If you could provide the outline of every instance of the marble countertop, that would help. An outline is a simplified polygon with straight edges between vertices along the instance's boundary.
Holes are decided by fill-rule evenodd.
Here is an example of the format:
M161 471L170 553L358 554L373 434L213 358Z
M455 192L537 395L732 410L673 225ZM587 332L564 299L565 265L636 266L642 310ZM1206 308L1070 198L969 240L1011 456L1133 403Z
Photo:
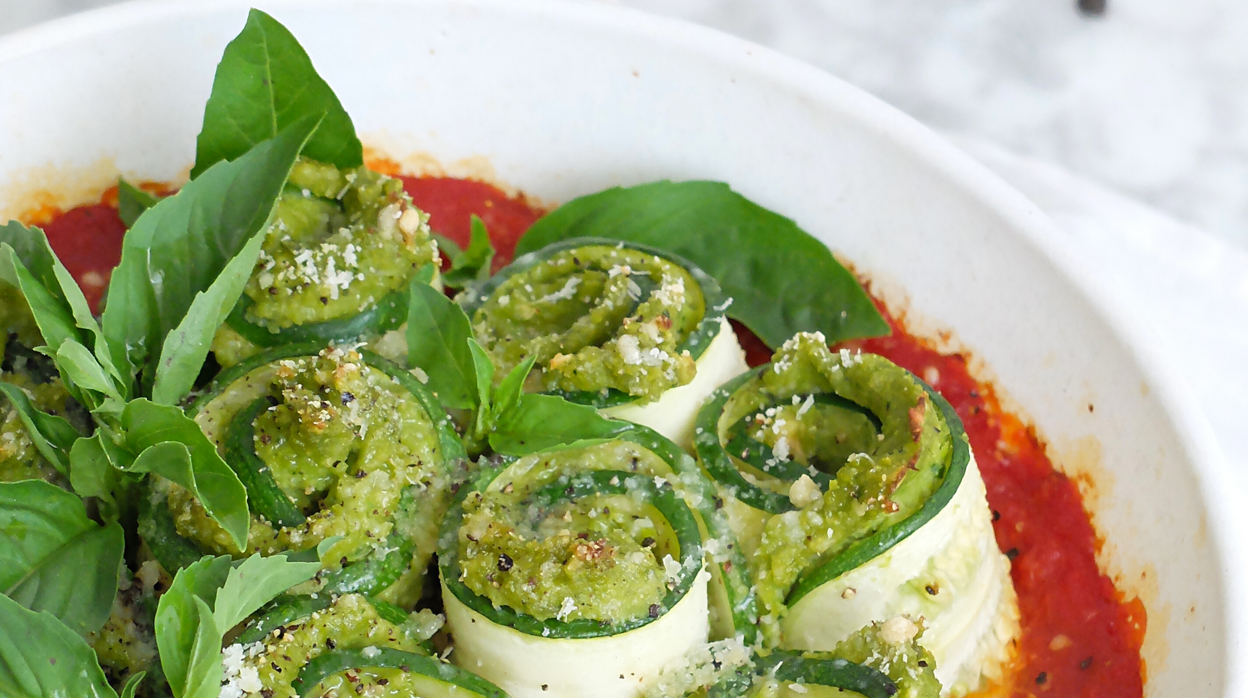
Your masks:
M1248 133L1248 8L1244 0L1110 0L1103 16L1081 15L1074 3L1003 0L765 0L579 0L621 5L704 24L771 47L829 71L888 101L945 134L1031 198L1061 226L1064 243L1102 267L1134 322L1150 326L1158 340L1184 358L1180 369L1201 404L1247 494L1248 454L1232 449L1245 430L1237 398L1248 392ZM72 12L113 4L116 0L7 0L0 16L0 35Z

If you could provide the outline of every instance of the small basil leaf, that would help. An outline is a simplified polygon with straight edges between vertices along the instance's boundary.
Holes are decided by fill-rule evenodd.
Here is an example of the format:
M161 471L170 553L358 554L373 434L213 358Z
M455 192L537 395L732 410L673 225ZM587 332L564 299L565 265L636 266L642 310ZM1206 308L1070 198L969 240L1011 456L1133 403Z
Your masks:
M127 228L131 228L143 212L157 203L160 198L134 186L119 177L118 184L118 214Z
M477 396L477 404L474 429L474 435L479 439L484 438L493 426L494 418L492 397L493 391L493 380L495 373L495 368L486 352L475 339L470 338L465 341L469 348L474 371L474 379Z
M118 387L90 351L76 340L65 340L55 354L55 360L64 377L78 389L89 391L89 394L83 394L84 402L94 413L114 416L119 415L124 406L125 399L118 391Z
M119 698L133 698L147 673L146 671L140 671L128 677Z
M577 237L602 237L650 245L689 259L715 278L734 301L728 311L774 348L799 331L822 331L829 342L888 334L889 327L855 277L833 257L827 247L787 218L755 204L722 183L706 181L675 182L661 181L628 188L614 188L572 200L536 222L519 241L515 254L522 255L561 240Z
M39 452L46 459L62 474L69 473L69 453L75 441L81 434L63 417L48 414L36 409L25 392L16 385L0 382L0 393L6 397L17 412L29 436Z
M123 382L102 332L75 280L53 252L43 232L37 228L27 228L14 220L0 227L0 279L18 288L23 293L46 344L54 355L64 341L74 340L92 347L97 360L108 375L119 384Z
M205 665L214 655L219 661L220 635L215 629L210 605L229 574L231 559L227 556L205 557L178 571L169 589L159 600L155 616L154 629L162 668L175 696L186 696L192 664ZM207 606L207 613L201 615L200 604Z
M231 569L214 606L214 617L219 628L228 629L241 622L273 598L296 585L312 579L320 569L320 562L292 562L283 555L264 557L253 555Z
M452 288L462 288L469 284L489 277L495 251L485 226L481 219L474 214L471 218L471 235L468 247L451 257L452 265L443 277L445 285Z
M603 418L593 407L571 403L557 396L537 394L520 395L516 405L497 417L493 431L488 438L490 446L498 453L515 456L522 456L556 447L566 446L589 439L609 439L634 427L630 423Z
M119 501L123 499L130 483L125 471L134 459L131 455L112 443L103 430L99 430L90 437L79 438L72 446L69 457L69 473L71 488L79 497L96 497L101 516L105 522L117 521L120 515Z
M129 402L121 418L129 451L139 454L130 469L136 472L153 472L169 479L191 491L209 514L229 535L238 548L245 549L250 522L246 491L236 474L220 457L215 446L203 433L201 427L176 407L161 405L144 399Z
M143 384L150 387L160 371L162 403L196 378L213 334L237 299L233 275L214 288L214 282L265 227L300 148L317 125L317 117L297 120L271 140L260 143L232 162L221 162L145 212L124 237L120 264L112 274L103 319L104 333L115 355L123 355L143 372Z
M455 261L463 254L463 251L456 242L445 236L435 232L432 235L438 247L440 255L446 258L454 266Z
M88 518L82 499L42 480L0 484L0 572L0 591L31 610L50 612L68 627L81 635L98 630L109 615L117 589L124 544L122 529L116 523L101 527Z
M302 149L307 157L343 168L354 168L363 164L362 146L349 116L329 86L317 73L307 54L288 30L267 14L253 8L242 32L228 45L217 68L210 97L205 108L203 126L197 140L196 162L190 176L197 178L219 161L236 159L255 145L274 136L304 116L325 114L325 120L316 134Z
M473 358L466 341L472 336L470 323L463 310L441 292L415 279L411 287L406 335L408 343L408 364L422 370L428 375L428 385L446 407L468 409L474 407L478 401Z
M493 409L496 416L500 416L516 408L523 393L525 381L536 362L536 357L531 356L513 369L500 383L495 392Z
M35 698L58 698L64 696L79 698L116 698L116 694L107 681L94 652L86 641L50 614L32 612L9 598L0 596L0 646L0 695Z

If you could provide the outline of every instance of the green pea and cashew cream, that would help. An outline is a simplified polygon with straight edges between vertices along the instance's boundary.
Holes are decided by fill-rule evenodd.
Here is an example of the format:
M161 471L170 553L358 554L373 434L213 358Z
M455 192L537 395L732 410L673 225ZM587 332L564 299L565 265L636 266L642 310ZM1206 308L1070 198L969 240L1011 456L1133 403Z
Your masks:
M328 589L366 590L403 605L413 602L420 594L422 576L434 550L437 527L447 504L452 465L459 458L457 441L438 405L412 375L376 355L333 346L310 355L297 348L259 355L224 378L222 389L202 399L195 418L246 485L252 517L246 548L238 549L189 492L168 480L157 479L152 487L148 544L160 559L163 551L188 542L198 551L239 556L314 549L327 541L332 544L320 556L328 562L316 582ZM174 530L156 523L167 519Z
M298 160L276 205L258 261L238 305L212 344L219 364L229 367L263 348L310 340L328 341L360 338L374 340L402 325L406 317L407 289L412 278L421 267L439 262L439 253L428 225L428 215L414 206L401 181L362 167L346 170L307 159ZM387 354L402 354L401 348Z
M464 488L444 527L439 554L448 624L457 644L452 660L484 676L518 698L552 692L561 695L634 696L654 682L664 665L704 646L712 634L708 594L707 549L732 544L707 537L702 496L695 469L682 474L670 461L685 457L673 443L639 426L627 436L590 445L546 451L507 462L484 473L473 486Z
M519 258L481 287L464 292L460 301L471 314L473 331L502 374L532 356L537 368L530 378L532 390L558 394L580 403L604 408L607 415L649 426L681 445L688 445L697 408L713 388L747 368L742 351L723 313L732 301L723 297L717 282L688 261L650 248L602 240L581 239L555 244Z
M881 618L904 614L925 620L924 646L934 653L943 685L965 692L998 675L1017 630L1017 612L1006 560L996 547L984 488L957 415L941 397L908 372L877 355L830 350L821 335L801 333L782 346L770 364L746 373L717 392L700 413L697 446L702 464L724 491L729 518L748 554L759 597L762 627L769 646L826 651L861 626Z

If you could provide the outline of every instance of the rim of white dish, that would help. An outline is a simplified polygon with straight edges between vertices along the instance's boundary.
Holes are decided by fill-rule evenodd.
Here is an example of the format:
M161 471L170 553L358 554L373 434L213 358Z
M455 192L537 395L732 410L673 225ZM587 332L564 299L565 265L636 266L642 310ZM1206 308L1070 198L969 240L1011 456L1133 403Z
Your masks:
M815 101L852 116L865 128L887 136L1003 218L1035 252L1051 264L1059 276L1072 285L1127 350L1147 379L1195 466L1198 485L1211 520L1218 522L1211 530L1221 565L1220 587L1225 608L1226 696L1248 695L1248 662L1238 661L1248 656L1248 551L1236 545L1245 520L1237 504L1239 490L1208 420L1185 380L1170 368L1147 324L1132 309L1117 302L1090 266L1069 250L1053 243L1055 224L1031 202L975 160L908 115L831 74L773 50L692 22L648 14L634 9L583 1L555 0L213 0L134 0L65 17L0 37L0 70L7 61L91 36L174 17L202 15L231 9L297 7L301 10L394 5L452 5L539 16L554 16L600 30L676 44L685 52L698 54L812 97Z

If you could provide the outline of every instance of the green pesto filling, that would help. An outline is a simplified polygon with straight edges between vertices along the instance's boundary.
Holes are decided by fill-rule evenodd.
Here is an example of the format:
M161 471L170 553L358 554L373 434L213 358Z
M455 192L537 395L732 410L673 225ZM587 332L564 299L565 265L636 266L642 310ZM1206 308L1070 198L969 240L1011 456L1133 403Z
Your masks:
M594 245L564 250L515 273L496 287L473 315L473 331L503 374L531 356L536 357L540 390L603 393L612 389L647 401L657 399L665 390L689 383L695 374L695 359L680 346L696 330L706 314L706 301L701 286L689 271L668 260L640 250L606 245Z
M337 597L329 607L273 631L262 640L248 644L234 644L222 650L224 677L221 698L240 698L245 695L263 695L267 698L292 698L298 694L292 685L305 665L318 655L338 649L364 649L365 655L385 648L425 655L421 643L428 638L427 623L421 616L429 616L428 612L412 615L407 622L396 624L382 617L366 597L355 593ZM369 686L356 680L352 687L352 696L361 694L354 686Z
M438 251L427 222L429 215L415 208L400 181L362 167L342 172L333 166L301 158L296 164L275 209L257 264L244 290L243 319L272 331L347 318L370 308L390 293L405 287L418 269L438 260ZM232 365L257 351L241 334L227 327L218 333L213 347L222 365Z
M272 404L254 420L254 450L281 492L307 516L304 524L282 528L253 513L246 550L238 550L187 490L162 481L177 532L211 553L239 556L259 552L265 555L312 548L328 538L340 537L325 556L335 567L383 552L395 524L404 490L419 491L418 531L398 531L417 538L422 552L413 564L423 569L436 541L437 519L444 510L447 486L438 434L419 400L384 372L364 363L358 352L328 348L316 356L285 359L260 367L234 383L202 411L225 425L259 396L267 396Z
M718 423L720 438L748 483L787 498L791 510L764 514L752 528L751 561L762 614L760 621L769 642L778 642L778 620L786 612L785 597L804 573L837 555L855 541L907 518L938 488L952 446L946 421L929 399L923 385L908 372L877 355L830 351L820 334L798 334L776 353L769 368L734 394Z
M614 470L653 476L671 472L666 462L642 446L621 440L583 448L549 452L521 459L497 477L485 492L471 494L464 502L465 515L458 531L460 579L470 590L490 600L496 608L505 606L541 620L591 619L615 624L648 615L661 606L668 591L669 577L664 560L679 561L679 550L672 528L653 506L630 495L597 495L545 505L535 495L545 487L579 473Z

